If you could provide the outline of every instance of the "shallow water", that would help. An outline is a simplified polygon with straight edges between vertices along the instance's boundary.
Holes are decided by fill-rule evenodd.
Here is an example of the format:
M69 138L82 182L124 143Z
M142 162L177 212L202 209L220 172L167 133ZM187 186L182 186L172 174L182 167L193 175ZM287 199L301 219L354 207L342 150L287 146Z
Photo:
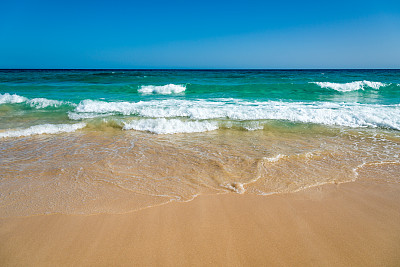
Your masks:
M336 128L306 127L299 125L294 127L254 131L224 129L203 133L192 133L169 135L157 135L135 131L123 132L112 128L105 131L90 130L54 135L40 135L2 140L0 167L1 172L0 193L0 211L2 216L26 215L56 213L82 214L127 212L172 201L188 201L200 194L228 193L228 192L265 195L276 193L287 193L326 183L339 183L368 178L391 183L399 183L400 161L397 154L400 149L400 136L374 130L346 131Z
M56 213L82 214L127 212L173 201L188 201L201 194L233 193L267 195L275 193L288 193L327 183L339 183L365 179L388 183L400 183L400 114L399 71L325 71L21 71L4 71L0 73L0 217Z

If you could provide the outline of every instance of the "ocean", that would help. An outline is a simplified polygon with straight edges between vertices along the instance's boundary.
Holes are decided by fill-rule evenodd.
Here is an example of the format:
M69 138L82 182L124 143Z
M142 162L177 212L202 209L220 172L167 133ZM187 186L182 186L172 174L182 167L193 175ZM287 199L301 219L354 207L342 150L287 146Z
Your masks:
M189 201L202 194L219 194L232 193L265 195L294 192L328 183L338 184L364 178L384 183L400 183L400 70L0 70L0 217L58 213L75 214L122 213L175 201Z

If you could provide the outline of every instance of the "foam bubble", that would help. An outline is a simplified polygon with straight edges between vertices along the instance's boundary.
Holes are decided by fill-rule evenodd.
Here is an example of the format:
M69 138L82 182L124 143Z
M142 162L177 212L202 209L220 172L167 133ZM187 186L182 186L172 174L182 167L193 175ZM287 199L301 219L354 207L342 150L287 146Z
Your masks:
M273 157L271 157L267 158L269 157L264 157L263 159L269 162L276 162L283 158L284 158L287 156L280 154L277 155Z
M244 129L245 129L249 131L253 131L260 130L264 129L264 125L262 123L256 122L253 121L253 122L248 123L243 125Z
M310 82L316 84L322 88L327 88L342 92L346 92L360 90L364 90L364 86L377 90L381 87L386 86L386 84L379 82L374 82L363 80L365 81L357 81L346 83L342 83L322 82Z
M60 133L73 132L86 126L86 124L84 123L79 123L75 124L45 124L32 126L28 128L24 129L14 130L9 130L4 132L0 132L0 138L15 137L20 137L33 135L48 134L55 134Z
M14 94L12 95L8 93L4 93L6 94L0 94L0 104L8 104L21 103L27 101L27 98Z
M164 95L181 93L185 91L186 89L186 87L182 85L168 84L169 85L159 86L155 86L151 85L143 86L139 89L138 90L139 93L146 94L160 94Z
M228 183L219 185L224 188L239 194L241 194L245 193L246 189L245 191L244 184L242 183L235 182L233 183Z
M218 125L214 122L200 121L184 121L177 119L168 119L163 118L159 119L145 119L135 120L125 124L123 128L125 130L131 130L146 131L158 134L188 133L210 131L218 129Z

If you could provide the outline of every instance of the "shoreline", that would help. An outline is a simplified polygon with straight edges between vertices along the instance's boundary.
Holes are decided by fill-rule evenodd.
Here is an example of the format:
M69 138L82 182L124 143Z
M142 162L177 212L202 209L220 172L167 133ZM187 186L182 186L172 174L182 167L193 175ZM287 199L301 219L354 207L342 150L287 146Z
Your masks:
M363 180L348 183L323 185L292 193L264 196L235 194L201 195L189 202L173 202L163 205L123 214L73 215L41 215L26 217L0 219L0 266L47 266L56 265L69 266L73 265L86 266L127 266L132 264L141 266L212 265L223 266L274 265L303 266L307 265L330 266L394 266L400 264L400 184Z
M309 190L313 190L320 187L331 186L337 186L350 183L358 182L360 180L354 179L356 180L352 180L340 182L326 182L318 184L308 186L304 188L289 192L274 192L261 194L249 193L245 190L243 191L237 190L234 186L230 187L226 187L224 191L220 191L213 193L200 193L187 200L179 200L171 199L149 206L141 207L126 211L120 212L112 212L82 213L64 213L60 212L52 213L44 213L28 215L10 215L2 217L0 215L0 220L17 219L24 219L41 216L91 216L124 215L143 211L144 210L160 207L173 203L189 203L200 197L201 198L210 196L229 195L233 195L255 197L283 196L287 195L296 194L305 191ZM252 181L245 185L250 185L258 180ZM243 185L241 184L237 185L234 183L235 186L239 186ZM139 195L146 195L144 194L138 194Z

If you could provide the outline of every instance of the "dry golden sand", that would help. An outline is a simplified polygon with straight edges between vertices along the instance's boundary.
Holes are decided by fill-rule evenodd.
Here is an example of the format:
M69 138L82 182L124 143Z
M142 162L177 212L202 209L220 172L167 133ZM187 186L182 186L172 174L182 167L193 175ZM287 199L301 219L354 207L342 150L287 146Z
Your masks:
M164 205L126 214L112 215L73 216L69 215L49 215L20 218L0 219L0 266L186 266L360 266L400 266L400 184L379 183L371 181L359 181L353 183L321 186L296 193L266 196L241 195L235 194L201 196L190 202L184 203L175 202Z

